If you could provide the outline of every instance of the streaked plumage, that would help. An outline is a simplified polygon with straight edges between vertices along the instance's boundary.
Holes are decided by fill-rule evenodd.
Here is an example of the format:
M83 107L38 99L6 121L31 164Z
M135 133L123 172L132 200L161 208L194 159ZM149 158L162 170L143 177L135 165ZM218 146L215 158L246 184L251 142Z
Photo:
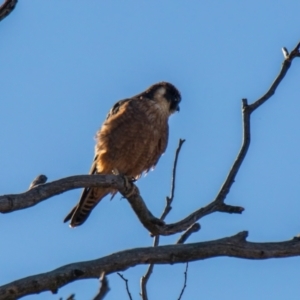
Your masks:
M153 85L144 92L128 99L122 100L116 103L110 111L104 123L96 135L97 141L95 148L95 155L90 174L110 174L114 171L124 175L138 179L143 172L147 172L156 165L160 157L164 152L167 146L168 138L168 119L171 114L179 110L179 103L181 100L180 92L171 84L166 82L161 82ZM91 211L99 202L104 197L110 193L116 193L110 188L85 188L82 194L79 202L67 216L64 221L65 223L71 219L70 226L75 227L81 225L87 218Z

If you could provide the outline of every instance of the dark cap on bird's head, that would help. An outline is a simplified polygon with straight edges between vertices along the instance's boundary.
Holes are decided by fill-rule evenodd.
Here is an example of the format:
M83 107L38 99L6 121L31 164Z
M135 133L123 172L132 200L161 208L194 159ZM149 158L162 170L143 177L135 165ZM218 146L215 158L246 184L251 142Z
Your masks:
M180 110L179 108L179 104L181 100L181 95L177 88L172 84L167 82L159 82L149 87L145 92L148 98L152 99L157 92L161 89L162 92L164 97L170 102L170 112L173 113Z

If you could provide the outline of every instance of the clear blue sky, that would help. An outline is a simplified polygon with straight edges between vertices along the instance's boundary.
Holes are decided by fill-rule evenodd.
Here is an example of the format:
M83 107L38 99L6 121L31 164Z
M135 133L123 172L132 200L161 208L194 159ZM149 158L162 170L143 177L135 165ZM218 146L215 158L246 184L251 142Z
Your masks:
M0 24L1 91L0 128L0 194L25 192L34 177L40 173L47 175L49 181L76 174L88 173L93 157L95 132L101 125L109 109L116 101L139 93L153 83L164 80L172 82L182 93L181 111L170 119L170 138L168 148L155 170L139 181L138 185L151 211L158 217L163 209L165 196L169 194L170 176L174 154L179 138L187 139L180 157L175 201L167 222L177 221L212 200L218 191L239 149L241 142L241 98L247 97L250 103L263 94L278 73L283 59L281 47L293 48L300 38L299 15L300 1L191 1L89 1L32 0L19 2L14 12ZM257 111L252 116L252 145L227 199L227 203L246 207L242 216L216 213L201 220L202 229L190 238L189 242L205 241L233 235L242 230L249 230L249 241L264 242L288 240L300 232L300 199L299 195L300 165L299 151L300 107L300 60L296 60L273 98ZM80 189L54 197L29 209L0 216L1 253L0 258L0 285L23 277L49 271L69 263L98 258L118 251L153 244L147 231L142 227L126 201L117 196L113 201L103 200L82 227L71 229L61 221L78 200ZM190 264L187 286L183 299L299 299L299 258L254 261L231 258L215 258ZM177 299L183 284L184 265L156 266L148 287L150 299ZM49 292L23 298L53 300L75 293L77 299L91 299L98 289L98 280L76 281L59 290L56 296ZM135 300L139 298L139 281L147 266L140 266L124 272ZM108 277L111 290L106 299L127 299L124 282L114 273ZM178 240L176 236L161 239L163 244L171 244Z

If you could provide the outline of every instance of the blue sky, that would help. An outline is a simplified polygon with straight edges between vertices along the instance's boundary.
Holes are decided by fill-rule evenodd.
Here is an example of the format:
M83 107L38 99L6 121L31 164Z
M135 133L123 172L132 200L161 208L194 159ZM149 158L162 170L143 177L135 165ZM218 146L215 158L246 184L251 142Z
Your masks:
M153 214L160 215L170 188L170 178L174 153L180 137L186 139L178 164L178 181L173 208L166 221L175 222L211 201L218 191L239 149L241 142L241 98L247 98L251 103L264 93L278 73L283 59L281 47L292 49L300 39L299 19L300 1L209 1L93 1L86 4L81 1L34 0L19 2L14 12L0 24L1 90L0 128L1 166L0 194L24 192L38 174L46 174L49 181L76 174L87 174L93 158L95 133L101 125L110 107L118 100L137 94L152 84L163 80L171 82L182 92L181 112L171 117L169 146L155 170L137 183L142 194ZM247 156L227 199L228 204L243 206L246 211L241 215L215 213L201 220L201 230L190 237L189 242L206 241L233 235L244 230L249 230L248 241L265 242L288 240L300 232L299 160L300 60L296 60L274 96L252 115L252 142ZM0 285L23 277L49 271L69 263L97 258L123 250L153 244L147 231L142 227L126 201L117 195L112 202L105 198L82 227L71 229L61 221L78 200L81 190L74 190L52 198L32 208L0 216L0 233L2 241L0 260ZM230 258L215 258L190 264L185 299L298 299L299 271L300 258L278 259L255 261ZM150 299L177 299L183 284L184 265L156 266L148 286ZM47 292L23 299L56 299L75 293L78 299L91 299L98 289L98 280L84 280L70 284L59 290L57 296ZM139 298L139 281L147 266L139 266L124 272L135 300ZM108 277L111 290L105 299L127 299L124 282L114 273ZM161 239L162 244L171 244L178 240L176 236Z

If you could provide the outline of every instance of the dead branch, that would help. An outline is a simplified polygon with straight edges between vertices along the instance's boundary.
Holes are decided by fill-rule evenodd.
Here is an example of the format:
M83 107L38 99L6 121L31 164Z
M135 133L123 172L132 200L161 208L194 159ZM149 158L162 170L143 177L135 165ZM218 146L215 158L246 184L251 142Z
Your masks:
M180 294L178 300L181 300L183 294L187 285L186 282L187 284L187 277L188 267L188 263L186 263L186 268L184 274L184 284Z
M6 0L0 7L0 21L1 21L11 13L14 9L17 4L18 0Z
M243 126L243 139L242 146L225 181L214 202L219 203L223 203L226 197L229 192L232 185L246 155L249 147L251 138L250 133L250 117L251 113L255 110L272 96L275 92L280 83L285 76L287 72L291 65L293 59L300 56L300 41L288 56L285 55L281 70L273 83L265 95L260 98L250 105L247 104L247 99L243 99L242 102Z
M283 65L279 74L269 90L265 95L250 105L247 104L247 100L243 99L242 103L243 125L243 139L242 146L225 181L216 197L214 201L210 203L206 206L197 210L182 220L172 224L164 224L158 219L151 214L139 193L138 188L131 182L129 182L119 175L85 175L68 177L53 182L38 186L24 193L17 195L8 195L0 196L0 212L4 213L11 212L15 210L22 209L32 206L46 199L72 189L83 187L92 187L96 186L107 187L112 187L118 190L127 199L143 225L154 235L169 235L186 230L201 218L207 215L215 212L240 213L245 209L241 207L228 205L224 203L226 197L229 192L232 185L246 155L250 144L250 119L251 113L274 94L277 87L286 74L294 58L300 57L300 42L296 47L288 54L284 60Z
M153 264L149 264L146 273L141 277L140 281L140 285L141 289L140 295L142 299L143 300L148 300L147 288L147 284L150 277L152 273L154 268L154 264L152 263ZM153 247L157 247L159 244L160 236L158 235L154 237L153 243Z
M132 298L131 294L129 290L128 281L129 280L125 278L121 273L117 272L117 273L120 277L124 281L126 286L126 290L130 300L132 300Z
M182 146L185 141L184 139L179 139L179 143L175 153L175 156L173 166L172 175L171 188L170 197L166 197L166 204L162 214L160 218L160 220L164 220L167 215L168 215L172 208L171 205L173 201L175 195L176 175L178 159L180 151ZM152 273L154 268L154 264L150 264L147 269L146 273L141 278L140 283L141 287L141 291L140 295L143 300L148 300L147 289L147 283ZM154 237L153 247L155 247L159 245L159 235L158 235Z
M300 238L296 237L289 241L270 243L256 243L246 241L247 232L241 232L233 236L212 241L186 244L181 244L153 247L137 248L119 252L94 260L69 264L49 272L27 277L7 284L0 287L0 300L7 299L16 299L27 295L39 293L45 291L56 291L63 286L69 283L77 280L93 278L99 278L99 274L103 272L107 275L113 273L123 271L131 267L142 264L169 264L182 263L200 260L222 256L259 260L271 258L278 258L300 256Z
M39 185L21 194L13 194L0 196L0 213L8 213L33 206L45 200L54 196L73 189L85 187L93 187L97 186L104 187L112 187L120 192L128 201L141 222L151 233L153 235L169 235L186 230L199 219L204 216L215 211L221 211L221 205L215 206L210 205L204 208L198 210L179 222L167 225L163 223L160 219L154 217L148 209L135 184L129 181L121 175L79 175L77 176L72 176L51 182ZM225 212L237 212L233 209L224 209ZM223 206L226 208L235 208L230 206ZM239 207L236 211L239 212Z
M199 231L201 227L199 223L195 223L189 227L180 237L176 243L177 244L181 244L185 243L185 242L189 237L191 234Z
M247 232L242 232L234 236L213 241L183 245L183 244L134 249L120 252L93 261L70 264L47 273L32 276L12 282L0 288L0 299L15 299L23 296L48 290L55 292L61 287L75 280L89 278L97 278L100 273L104 272L108 274L124 270L139 264L167 264L180 263L204 259L219 256L225 256L252 259L261 259L300 256L300 238L295 238L290 241L275 243L252 243L246 241ZM197 210L181 221L171 224L164 224L161 220L154 217L148 209L143 200L137 187L124 176L106 175L90 175L74 176L58 180L51 183L39 185L24 193L17 195L5 195L0 197L0 212L5 213L29 207L53 196L75 188L100 186L105 187L112 187L116 189L127 199L143 225L154 235L169 235L186 230L182 237L183 241L188 235L196 221L205 216L214 212L241 213L244 209L238 206L232 206L224 203L237 174L247 153L251 141L250 128L250 119L251 113L268 100L274 93L290 67L293 59L300 56L300 42L290 53L284 48L284 61L279 74L265 95L249 105L244 98L242 102L243 128L243 139L241 148L219 192L213 202L204 207ZM155 240L158 245L159 236Z
M106 277L104 272L103 272L99 280L100 280L100 288L98 293L97 294L93 299L94 300L100 300L104 299L104 298L109 291L110 289L108 283L108 281Z
M287 48L283 47L283 54L285 59L284 60L282 64L282 67L278 75L267 92L260 98L250 105L249 106L250 113L257 109L260 106L267 101L270 97L274 95L277 88L286 74L291 65L293 59L297 57L300 57L300 41L296 46L291 52L289 55Z
M175 153L175 157L173 167L172 173L172 177L171 188L170 197L166 197L166 205L162 214L160 218L162 220L164 220L167 215L171 210L172 209L171 205L173 201L174 197L175 188L176 184L176 174L178 159L180 151L182 146L185 141L184 139L179 139L179 143Z

